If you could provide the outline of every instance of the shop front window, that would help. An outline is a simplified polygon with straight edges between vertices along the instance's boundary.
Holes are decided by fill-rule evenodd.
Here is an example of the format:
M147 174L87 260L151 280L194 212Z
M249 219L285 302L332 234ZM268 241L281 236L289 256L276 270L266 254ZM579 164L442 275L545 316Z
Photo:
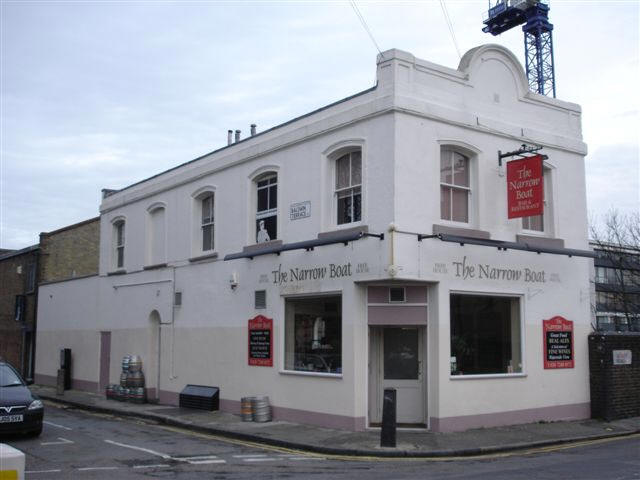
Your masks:
M450 300L451 324L451 375L509 374L522 372L521 327L520 321L519 299L515 297L488 296L452 294Z
M324 296L318 297L287 299L285 307L285 369L291 371L342 374L342 337L341 296Z

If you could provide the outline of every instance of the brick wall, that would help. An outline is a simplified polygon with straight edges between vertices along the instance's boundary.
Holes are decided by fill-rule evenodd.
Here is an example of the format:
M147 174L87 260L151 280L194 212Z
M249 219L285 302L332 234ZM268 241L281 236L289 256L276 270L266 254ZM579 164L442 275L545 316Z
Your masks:
M632 332L621 333L605 332L601 333L594 333L589 336L589 358L590 374L591 408L592 418L602 418L609 420L640 416L640 333ZM614 365L613 358L613 350L626 350L631 351L631 365Z
M46 282L58 281L83 276L98 274L99 244L99 218L93 218L86 221L51 232L41 234L40 238L41 256L41 269L40 282Z
M35 265L37 275L38 252L37 248L31 247L26 249L9 253L0 259L0 357L14 366L24 376L30 376L29 367L29 357L32 353L33 343L33 337L29 338L29 344L24 343L28 331L32 333L35 327L36 303L36 294L37 286L32 290L28 288L28 280L30 266ZM15 321L15 307L17 295L25 295L25 307L22 321ZM35 281L37 285L37 276Z

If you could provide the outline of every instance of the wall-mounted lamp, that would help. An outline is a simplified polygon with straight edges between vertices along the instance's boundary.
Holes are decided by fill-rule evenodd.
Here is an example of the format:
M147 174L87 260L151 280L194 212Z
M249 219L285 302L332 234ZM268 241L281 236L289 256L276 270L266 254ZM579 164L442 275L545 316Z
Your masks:
M235 272L231 274L229 281L231 289L234 290L238 285L238 276L236 272Z

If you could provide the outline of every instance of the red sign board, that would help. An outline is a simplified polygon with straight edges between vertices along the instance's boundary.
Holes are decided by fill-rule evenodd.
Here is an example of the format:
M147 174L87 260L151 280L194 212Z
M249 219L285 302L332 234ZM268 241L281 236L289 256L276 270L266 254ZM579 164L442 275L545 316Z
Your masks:
M543 332L544 366L545 369L567 368L574 368L574 361L573 322L560 316L556 316L548 320L543 320Z
M507 165L508 209L508 219L529 216L542 215L543 211L544 190L543 185L543 174L542 157L538 155L508 162Z
M248 321L248 364L255 366L273 366L273 320L261 315L259 315Z

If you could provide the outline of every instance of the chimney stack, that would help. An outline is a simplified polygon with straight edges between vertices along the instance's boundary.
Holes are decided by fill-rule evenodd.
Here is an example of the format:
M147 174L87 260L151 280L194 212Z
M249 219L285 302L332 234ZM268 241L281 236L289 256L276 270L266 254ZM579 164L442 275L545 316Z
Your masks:
M256 133L256 124L251 124L250 129L251 136L254 136Z
M232 144L233 136L233 130L228 130L227 144L230 145Z
M237 129L236 131L235 129L235 142L239 142L240 140L241 130Z

